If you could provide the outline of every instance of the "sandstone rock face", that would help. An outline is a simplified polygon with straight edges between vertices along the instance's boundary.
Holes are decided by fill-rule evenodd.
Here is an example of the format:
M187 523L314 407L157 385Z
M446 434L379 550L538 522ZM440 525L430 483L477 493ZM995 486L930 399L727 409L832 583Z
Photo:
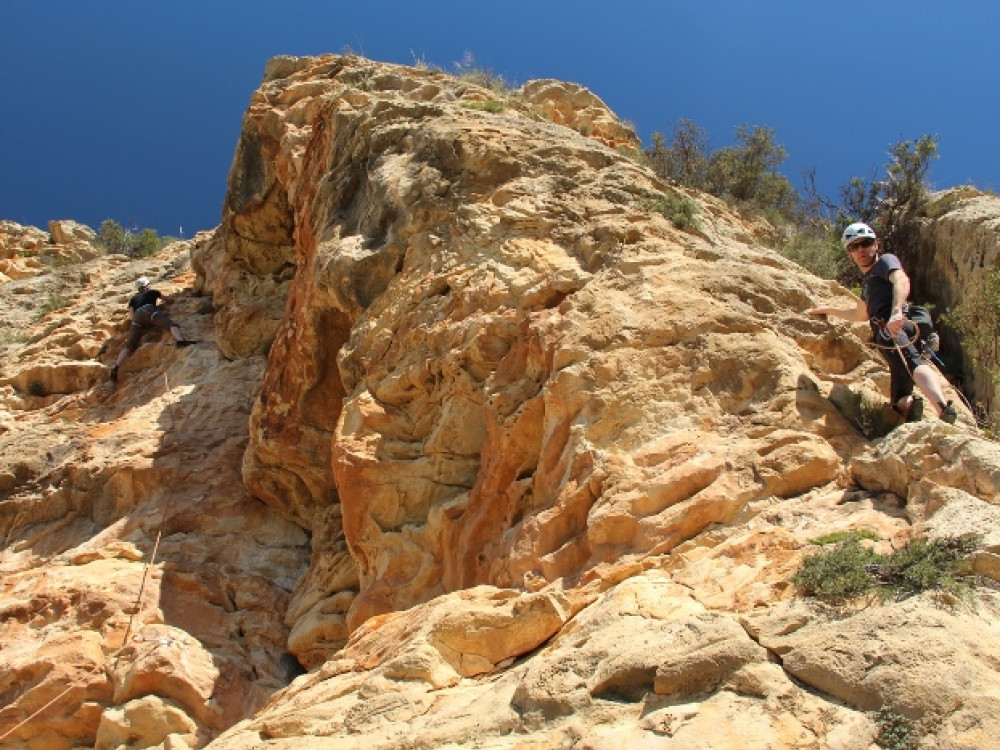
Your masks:
M876 741L878 708L915 723L926 748L996 748L998 597L985 586L971 605L927 596L833 612L800 597L791 579L821 535L864 528L886 552L914 537L979 533L983 544L969 566L990 581L1000 578L997 518L1000 448L976 433L967 414L956 427L926 419L870 444L835 405L860 392L886 394L887 374L855 326L834 326L803 314L810 305L849 300L841 286L816 279L760 244L766 229L707 196L677 193L698 206L697 226L684 232L648 207L671 188L621 152L636 148L635 135L589 91L550 80L502 92L446 75L346 57L272 59L246 114L219 229L142 261L103 257L0 286L0 321L28 334L5 345L0 390L0 739L15 747L576 748L868 748ZM131 279L142 273L175 297L172 314L199 346L179 350L152 339L127 361L116 389L103 379L126 334L121 313ZM56 312L37 303L57 287L67 303Z
M61 266L95 258L102 253L97 243L96 233L89 227L71 220L50 221L48 234L34 227L25 227L10 221L2 220L0 224L0 283L34 276L44 272L51 266Z
M301 583L295 598L316 602L293 627L311 662L352 653L319 624L334 621L339 638L388 626L385 613L410 610L412 627L435 619L438 603L483 585L528 592L564 591L573 610L591 605L593 594L660 560L708 602L732 612L771 605L792 594L788 581L809 537L781 523L729 544L755 550L745 581L708 533L777 505L794 518L830 488L852 480L846 462L865 447L828 399L836 389L860 380L884 389L884 372L853 334L801 318L810 301L844 294L756 245L754 227L700 196L699 230L684 234L643 207L670 187L586 137L582 123L614 117L564 113L596 102L546 81L524 85L521 95L576 132L558 131L510 106L498 113L469 106L492 96L435 73L416 73L345 58L273 61L243 125L220 240L227 258L215 266L230 296L238 273L256 310L278 308L265 383L254 410L243 478L254 493L311 527L322 573ZM669 660L611 669L606 694L703 693L718 690L731 675L762 660L755 644L716 646L718 635L682 647ZM823 503L804 528L870 526L899 542L908 528L890 505L863 503L839 519ZM334 734L381 736L343 696L376 693L326 669L322 683L305 688L301 705L312 705L330 690L346 713ZM540 688L569 702L538 723L585 714L587 701L571 699L564 686L541 677ZM422 643L435 639L414 629L412 639L433 689L450 683ZM396 719L430 748L437 741L412 728L413 711L424 716L427 698L407 694ZM867 743L856 730L869 721L857 715L823 733ZM265 723L264 736L310 735L315 729ZM286 301L283 307L259 299L265 287ZM939 425L926 425L928 444L944 439ZM774 574L751 573L773 559L782 563ZM529 711L511 697L521 729ZM288 705L277 699L273 711L288 717ZM313 715L341 716L333 704ZM631 726L648 741L655 729ZM498 717L490 735L513 719ZM318 458L330 450L330 473ZM206 272L205 289L220 286ZM468 664L480 663L470 645Z
M535 80L525 83L518 92L526 104L540 110L547 119L557 124L564 125L609 147L629 149L636 151L641 150L641 144L632 128L623 123L590 91L576 84L553 80Z
M995 270L1000 259L1000 197L984 194L973 188L958 188L935 195L932 205L942 215L921 222L916 239L908 249L908 267L913 269L915 284L926 300L935 304L939 313L949 310L982 283L987 274ZM1000 401L1000 388L967 357L960 371L952 374L962 376L969 393L993 410ZM945 343L954 345L955 341L946 327L944 328Z
M46 266L37 258L46 247L49 238L44 232L34 227L25 227L10 221L0 221L0 283L32 276L43 271Z
M7 259L12 258L18 255L29 256L41 254L49 241L49 236L38 227L24 226L8 220L0 220L0 257Z
M488 739L490 748L565 747L803 747L830 739L832 747L868 748L873 727L861 713L827 703L795 685L731 616L711 612L692 598L689 591L658 574L636 576L595 599L535 656L482 679L461 681L434 640L434 625L425 626L400 649L398 635L406 615L390 615L373 628L370 621L359 629L339 658L293 684L279 699L284 710L269 711L237 727L212 744L213 749L246 747L250 737L297 737L304 747L358 747L391 748L474 747ZM420 607L424 622L434 622L445 602L436 600ZM489 637L485 630L472 628L469 647L476 636Z
M850 429L820 394L796 340L820 342L821 332L799 312L829 285L803 276L788 261L751 245L753 230L716 203L705 202L699 234L685 234L642 206L669 188L632 162L580 134L523 116L516 106L501 114L469 108L483 92L439 73L420 74L343 58L274 62L247 115L232 171L217 263L202 283L216 298L221 346L233 355L269 348L269 366L253 415L243 477L252 493L311 528L315 551L335 560L349 554L357 565L357 583L309 596L327 615L341 611L349 630L369 617L478 584L534 589L560 579L577 580L675 546L761 497L795 495L836 478L841 461L827 437L850 439ZM554 85L525 86L530 96L555 98Z
M196 747L257 708L298 669L286 648L288 629L282 622L292 588L308 562L307 538L301 528L271 512L242 488L239 472L252 396L259 386L264 361L259 357L232 364L216 352L206 300L192 296L191 243L178 243L150 259L130 262L120 255L67 266L0 286L2 330L24 331L25 339L5 342L0 371L0 536L0 744L6 747L155 746L169 737ZM156 288L175 297L171 313L189 335L206 343L178 350L154 333L123 366L117 390L106 379L129 328L124 307L139 274L151 277ZM39 303L58 293L65 305L49 311Z
M97 236L94 230L87 226L72 220L54 220L49 222L49 231L53 244L71 244L78 241L92 244L97 242Z

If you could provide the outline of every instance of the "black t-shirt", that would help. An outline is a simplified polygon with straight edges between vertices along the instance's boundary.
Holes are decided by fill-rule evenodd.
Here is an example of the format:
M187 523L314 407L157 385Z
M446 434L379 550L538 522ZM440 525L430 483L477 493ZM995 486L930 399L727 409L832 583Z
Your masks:
M155 305L157 300L163 296L158 290L152 289L146 289L132 296L127 306L133 311L150 304Z
M890 253L882 254L869 271L864 274L862 281L862 297L866 304L867 314L870 320L874 318L888 320L891 315L893 298L893 286L888 276L894 271L903 270L898 258Z

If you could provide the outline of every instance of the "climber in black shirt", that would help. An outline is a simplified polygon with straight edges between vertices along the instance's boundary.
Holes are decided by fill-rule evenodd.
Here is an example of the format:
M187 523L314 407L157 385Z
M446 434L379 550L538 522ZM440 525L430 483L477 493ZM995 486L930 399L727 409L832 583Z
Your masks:
M167 314L163 309L157 307L158 302L165 298L160 291L150 288L150 280L146 277L141 277L135 282L138 292L127 302L131 321L131 329L125 345L111 370L110 377L113 382L117 380L119 366L137 349L144 333L154 327L169 330L175 340L177 348L188 346L197 342L185 338L179 327Z
M906 302L910 289L909 279L895 255L882 252L879 240L870 226L860 221L845 228L841 244L862 273L862 296L852 308L817 307L806 311L813 316L834 316L853 322L869 321L873 332L873 340L889 366L891 379L890 387L892 407L909 422L920 421L923 413L923 400L913 394L914 384L929 399L939 418L948 423L956 422L957 412L951 401L946 402L937 373L916 349L917 326L906 317Z

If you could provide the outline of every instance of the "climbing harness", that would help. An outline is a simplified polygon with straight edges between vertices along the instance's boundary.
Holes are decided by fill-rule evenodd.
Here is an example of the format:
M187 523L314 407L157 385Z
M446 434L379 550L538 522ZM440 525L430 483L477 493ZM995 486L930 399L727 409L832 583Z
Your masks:
M870 322L877 335L869 343L870 347L886 350L895 350L900 358L911 380L913 380L913 372L902 350L907 347L913 347L924 360L930 364L927 358L916 346L919 339L919 328L915 337L911 338L902 330L895 336L890 332L886 320L879 318L872 318ZM890 344L878 343L879 336L892 343Z
M880 336L893 343L891 345L883 344L874 339L868 344L876 349L895 350L907 371L909 377L913 381L913 372L902 350L907 347L913 347L917 353L929 366L933 367L939 376L947 382L942 371L945 366L932 347L925 341L920 341L920 329L914 322L916 333L912 339L903 331L894 336L890 333L886 320L879 318L872 318L870 323ZM953 388L959 397L972 414L975 414L974 408L959 388ZM916 347L919 342L920 348Z

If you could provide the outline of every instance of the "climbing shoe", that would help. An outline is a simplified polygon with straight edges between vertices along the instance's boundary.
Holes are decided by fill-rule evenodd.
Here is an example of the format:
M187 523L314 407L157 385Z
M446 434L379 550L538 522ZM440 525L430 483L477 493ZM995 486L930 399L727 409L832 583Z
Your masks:
M905 416L905 422L910 423L920 421L923 415L924 401L918 397L912 397L911 404Z
M118 369L117 365L111 368L109 376L109 380L113 383L117 383L118 377Z
M176 342L175 346L178 348L182 348L190 346L196 344L197 342L193 340L188 340L184 339L186 340L181 340Z
M957 412L951 401L941 405L940 419L949 424L954 424L957 418Z

